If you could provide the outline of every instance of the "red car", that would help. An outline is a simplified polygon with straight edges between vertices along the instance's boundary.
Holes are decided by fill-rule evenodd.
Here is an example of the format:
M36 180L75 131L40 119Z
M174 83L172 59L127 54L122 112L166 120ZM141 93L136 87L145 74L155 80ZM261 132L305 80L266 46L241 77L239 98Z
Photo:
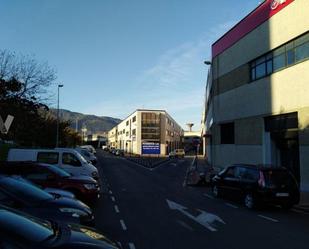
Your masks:
M98 182L94 179L88 176L73 176L58 167L52 165L40 163L30 162L6 162L0 164L0 174L11 175L19 175L28 180L36 184L45 188L49 187L53 188L57 188L69 191L75 194L76 197L86 202L92 202L99 198L100 188Z

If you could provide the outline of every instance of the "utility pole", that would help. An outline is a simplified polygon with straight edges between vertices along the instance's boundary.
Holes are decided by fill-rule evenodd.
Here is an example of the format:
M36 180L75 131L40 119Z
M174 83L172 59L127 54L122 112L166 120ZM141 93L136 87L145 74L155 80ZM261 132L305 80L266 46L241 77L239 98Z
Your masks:
M63 87L65 85L61 84L58 84L57 90L58 90L57 110L57 124L56 139L56 149L59 145L59 89Z

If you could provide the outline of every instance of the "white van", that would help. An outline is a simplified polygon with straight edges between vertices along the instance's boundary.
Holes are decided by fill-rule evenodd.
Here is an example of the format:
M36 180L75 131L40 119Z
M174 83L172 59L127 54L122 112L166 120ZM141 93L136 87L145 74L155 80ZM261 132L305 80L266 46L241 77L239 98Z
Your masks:
M55 149L10 149L8 155L7 161L33 161L43 163L51 164L57 166L74 175L87 175L92 177L98 180L98 172L97 168L92 165L93 164L87 162L84 157L79 154L75 149L67 148L57 148Z

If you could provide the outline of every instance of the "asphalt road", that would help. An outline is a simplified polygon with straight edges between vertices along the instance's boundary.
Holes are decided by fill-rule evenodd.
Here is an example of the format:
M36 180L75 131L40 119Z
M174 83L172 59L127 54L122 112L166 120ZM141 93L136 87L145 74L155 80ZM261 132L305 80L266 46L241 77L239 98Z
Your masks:
M188 187L183 185L186 170L192 159L188 158L167 162L152 170L147 169L123 158L118 158L99 150L97 155L99 159L98 166L102 183L102 195L95 208L96 222L96 227L109 237L121 243L124 249L242 249L309 249L309 214L295 210L285 211L279 208L266 208L262 210L248 210L239 203L235 203L227 200L213 198L209 189L202 187Z

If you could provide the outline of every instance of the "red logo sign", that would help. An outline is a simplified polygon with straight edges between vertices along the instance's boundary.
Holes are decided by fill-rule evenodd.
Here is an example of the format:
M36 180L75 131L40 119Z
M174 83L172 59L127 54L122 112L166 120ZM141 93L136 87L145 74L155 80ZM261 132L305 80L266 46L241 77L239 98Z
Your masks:
M270 7L273 11L274 10L280 5L286 2L286 0L273 0L271 3Z

